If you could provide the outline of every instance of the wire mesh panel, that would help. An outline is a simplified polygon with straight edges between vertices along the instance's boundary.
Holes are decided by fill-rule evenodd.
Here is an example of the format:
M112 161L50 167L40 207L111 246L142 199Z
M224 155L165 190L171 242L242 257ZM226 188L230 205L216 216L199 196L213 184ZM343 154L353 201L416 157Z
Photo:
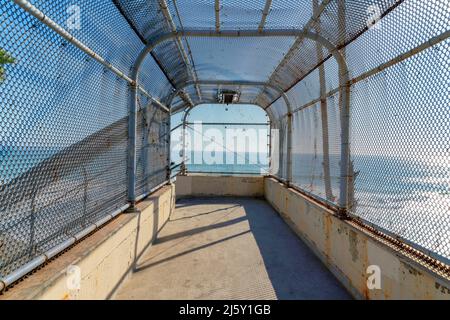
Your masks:
M319 73L318 69L316 69L298 84L294 87L288 92L288 96L290 100L295 106L297 108L299 108L310 102L316 100L314 99L320 98L321 90L319 78Z
M293 159L293 175L292 183L306 191L328 201L337 203L339 192L340 170L340 131L338 101L338 94L325 100L324 104L318 103L293 114L293 135L294 139L292 155Z
M183 126L178 126L177 128L173 127L171 134L171 144L170 148L171 156L171 175L173 176L178 174L181 170L181 166L184 160L183 153Z
M169 149L168 147L170 130L169 127L169 114L165 111L155 106L147 99L140 97L140 107L138 115L137 132L137 161L136 184L136 193L138 196L149 192L154 188L168 180L168 167Z
M287 116L279 120L276 127L272 130L271 139L272 143L271 156L271 166L270 170L271 174L285 181L289 180L288 179L288 169L287 165L288 161L288 151L287 143L288 139L287 122Z
M450 249L449 176L450 115L448 90L450 83L449 71L450 63L450 42L448 40L354 86L353 90L352 119L352 155L354 168L357 173L355 185L355 204L353 211L359 216L393 233L447 258L450 258Z
M127 164L129 83L112 72L10 1L0 0L0 102L0 277L6 276L40 255L57 246L77 233L127 204ZM81 11L81 29L70 29L67 21L75 13L67 9L68 2L48 2L34 1L53 19L115 64L118 69L126 73L143 45L111 3L77 2ZM166 152L158 149L157 143L167 145L163 139L153 142L153 137L159 137L165 131L166 117L159 114L150 116L159 120L149 125L148 163L152 166L149 170L155 172L166 166ZM164 80L160 76L161 71L154 68L154 78L140 85L158 94L163 92ZM141 179L138 193L144 192L144 187L151 187L163 179L159 175L156 180ZM137 118L145 118L142 111ZM107 27L115 29L114 34ZM164 165L158 156L164 158Z
M187 153L187 168L188 172L196 172L228 174L250 174L267 175L269 172L268 141L268 124L247 124L243 125L225 124L203 124L189 123L186 134L188 138Z
M44 0L36 0L31 2L47 16L61 26L68 32L111 63L123 71L127 71L134 61L136 56L141 49L142 44L139 38L128 25L125 19L120 13L111 1L67 0L50 1ZM34 26L45 28L40 22L34 21ZM10 2L12 1L2 0L2 3ZM109 31L114 29L114 33Z
M449 198L449 152L450 136L448 131L450 115L448 90L450 86L449 73L449 59L450 5L444 1L413 1L374 3L369 8L364 1L353 7L350 1L342 9L346 16L323 14L316 24L321 33L346 45L344 51L352 80L350 109L351 129L351 156L348 185L349 212L383 231L407 242L422 251L445 262L449 261L450 251L449 247L450 217L448 208ZM339 194L341 141L340 104L338 76L339 67L334 59L327 58L327 53L318 51L325 60L286 93L294 106L293 129L293 184L316 197L338 204ZM357 24L349 18L358 13L358 8L367 9L366 21L370 22L371 15L378 13L378 19L375 24L352 40L350 30L357 30ZM337 4L332 2L324 12L339 12ZM387 6L394 10L383 15ZM322 84L321 72L326 75ZM361 10L359 20L365 18ZM286 63L283 68L287 68L292 64ZM328 141L323 140L327 132ZM327 119L323 119L325 109ZM295 59L295 53L289 57Z
M198 76L202 79L207 80L255 81L264 82L273 70L280 62L285 54L295 41L295 37L267 37L263 38L257 37L243 37L241 38L186 38L189 42L198 72Z
M356 77L393 59L397 56L406 52L425 43L431 39L442 34L450 29L450 5L449 1L442 1L432 0L428 1L416 0L409 0L404 2L378 22L375 26L363 34L355 41L349 44L346 48L346 55L352 77Z

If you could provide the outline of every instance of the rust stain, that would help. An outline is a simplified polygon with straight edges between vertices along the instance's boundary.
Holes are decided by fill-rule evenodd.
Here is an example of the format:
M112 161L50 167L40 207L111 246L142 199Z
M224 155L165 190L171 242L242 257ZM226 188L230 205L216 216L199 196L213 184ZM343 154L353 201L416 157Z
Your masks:
M409 246L400 240L387 235L355 218L350 218L341 225L341 223L335 225L338 234L348 236L349 246L349 252L354 263L360 260L366 268L369 264L367 246L367 242L358 237L359 232L372 237L384 244L413 259L417 262L435 272L441 273L445 277L450 276L450 266L444 264ZM388 278L388 279L383 278L382 289L374 292L367 287L367 280L365 274L361 273L362 278L366 280L360 285L362 296L367 299L379 297L383 297L387 299L392 299L399 293L396 289L397 283ZM322 228L325 233L325 252L327 264L329 264L329 257L331 253L331 245L332 219L335 215L325 215L324 216L325 221L315 220L312 226ZM403 272L404 276L423 277L423 273L410 265L405 264L405 268ZM440 294L450 295L450 288L436 282L435 287L434 295L436 295L436 290ZM312 203L306 202L303 214L308 215L312 205L314 205L314 201L307 197ZM426 297L433 295L432 284L425 292ZM417 288L416 293L424 290L419 286L418 279L414 283ZM311 239L311 243L314 247L318 248L315 242ZM349 282L352 287L357 288L357 284L353 285L349 278ZM358 232L351 229L355 227ZM284 199L288 202L288 196ZM353 281L359 281L355 277Z
M363 272L366 271L369 265L368 251L367 248L367 241L365 241L364 244L365 245L363 253ZM363 291L366 297L366 299L370 299L370 292L369 292L367 284L368 278L366 273L363 273L363 282L362 280Z
M448 287L446 287L437 282L435 284L435 288L441 293L445 294L450 295L450 288Z
M331 227L332 223L331 216L327 214L326 214L324 218L325 232L325 251L326 257L328 262L331 252Z
M350 253L352 257L352 261L354 262L358 261L359 256L358 247L358 239L357 234L354 230L350 230L349 233L349 239Z
M409 274L413 275L414 276L422 276L422 273L421 272L410 265L404 262L400 262L403 264L404 268L408 270Z
M289 206L288 204L289 200L289 199L287 195L286 194L285 201L285 210L287 213Z
M367 282L365 280L362 287L362 293L364 297L366 300L370 300L370 297L369 290L367 286Z
M382 285L382 289L384 294L385 299L391 299L393 298L392 289L392 283L391 281L387 281L387 279L382 279L384 280Z
M356 227L360 228L382 242L386 242L397 250L401 253L411 257L433 271L441 273L445 277L450 278L450 266L435 259L415 249L398 239L385 234L371 226L370 226L359 220L355 218L353 218L348 222Z

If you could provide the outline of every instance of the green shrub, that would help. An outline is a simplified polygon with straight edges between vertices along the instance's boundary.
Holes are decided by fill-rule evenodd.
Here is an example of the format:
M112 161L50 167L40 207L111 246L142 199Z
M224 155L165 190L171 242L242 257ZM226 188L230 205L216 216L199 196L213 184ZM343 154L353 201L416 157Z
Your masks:
M9 64L15 63L15 59L8 53L4 50L4 49L0 48L0 84L5 78L5 72L4 65Z

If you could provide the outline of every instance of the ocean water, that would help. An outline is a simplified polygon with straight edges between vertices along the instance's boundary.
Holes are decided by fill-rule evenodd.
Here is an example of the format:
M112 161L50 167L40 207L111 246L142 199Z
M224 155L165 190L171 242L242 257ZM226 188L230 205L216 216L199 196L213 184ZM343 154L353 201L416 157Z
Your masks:
M202 152L193 152L187 157L191 160L187 162L187 170L190 172L213 173L219 173L228 174L237 173L250 174L265 175L269 174L269 159L267 153L245 153L241 152L231 153L232 152L223 153L222 160L217 163L209 164L205 161L198 163L197 159L202 159ZM232 161L226 160L228 159L235 159Z
M441 257L450 259L450 173L448 159L443 158L439 160L421 159L413 160L390 156L370 155L352 155L353 170L356 176L354 183L354 202L353 213L371 223L437 254ZM325 186L322 165L323 160L320 156L308 155L295 155L293 159L294 184L325 199ZM331 183L334 201L338 201L339 191L339 156L330 155Z
M14 146L16 147L0 145L0 185L6 184L15 178L26 172L43 161L57 154L62 149L56 148L23 146Z

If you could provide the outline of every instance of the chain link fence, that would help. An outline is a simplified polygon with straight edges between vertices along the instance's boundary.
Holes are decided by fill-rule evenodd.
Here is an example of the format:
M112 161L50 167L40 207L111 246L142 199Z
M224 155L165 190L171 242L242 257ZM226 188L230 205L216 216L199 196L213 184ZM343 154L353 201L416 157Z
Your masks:
M8 275L116 211L127 205L127 168L129 83L73 45L9 0L0 0L0 57L1 61L0 104L0 279ZM144 45L111 2L76 1L77 6L70 10L72 1L33 1L41 10L121 71L127 74L137 55ZM137 163L137 194L141 195L167 180L168 136L169 115L153 104L147 95L139 96ZM150 58L145 61L146 72L152 72L151 78L143 74L140 84L155 96L166 96L170 90L170 85L154 61ZM70 19L79 9L82 13L81 26L72 25Z
M351 154L349 186L348 196L350 200L349 214L435 258L448 264L450 257L450 212L449 208L450 124L450 73L450 4L446 1L427 1L409 0L402 3L359 37L346 44L343 49L351 76L350 133ZM340 171L340 124L338 66L334 59L327 59L287 92L295 107L293 121L293 172L291 184L321 200L338 206ZM321 18L318 29L327 29L326 22Z

